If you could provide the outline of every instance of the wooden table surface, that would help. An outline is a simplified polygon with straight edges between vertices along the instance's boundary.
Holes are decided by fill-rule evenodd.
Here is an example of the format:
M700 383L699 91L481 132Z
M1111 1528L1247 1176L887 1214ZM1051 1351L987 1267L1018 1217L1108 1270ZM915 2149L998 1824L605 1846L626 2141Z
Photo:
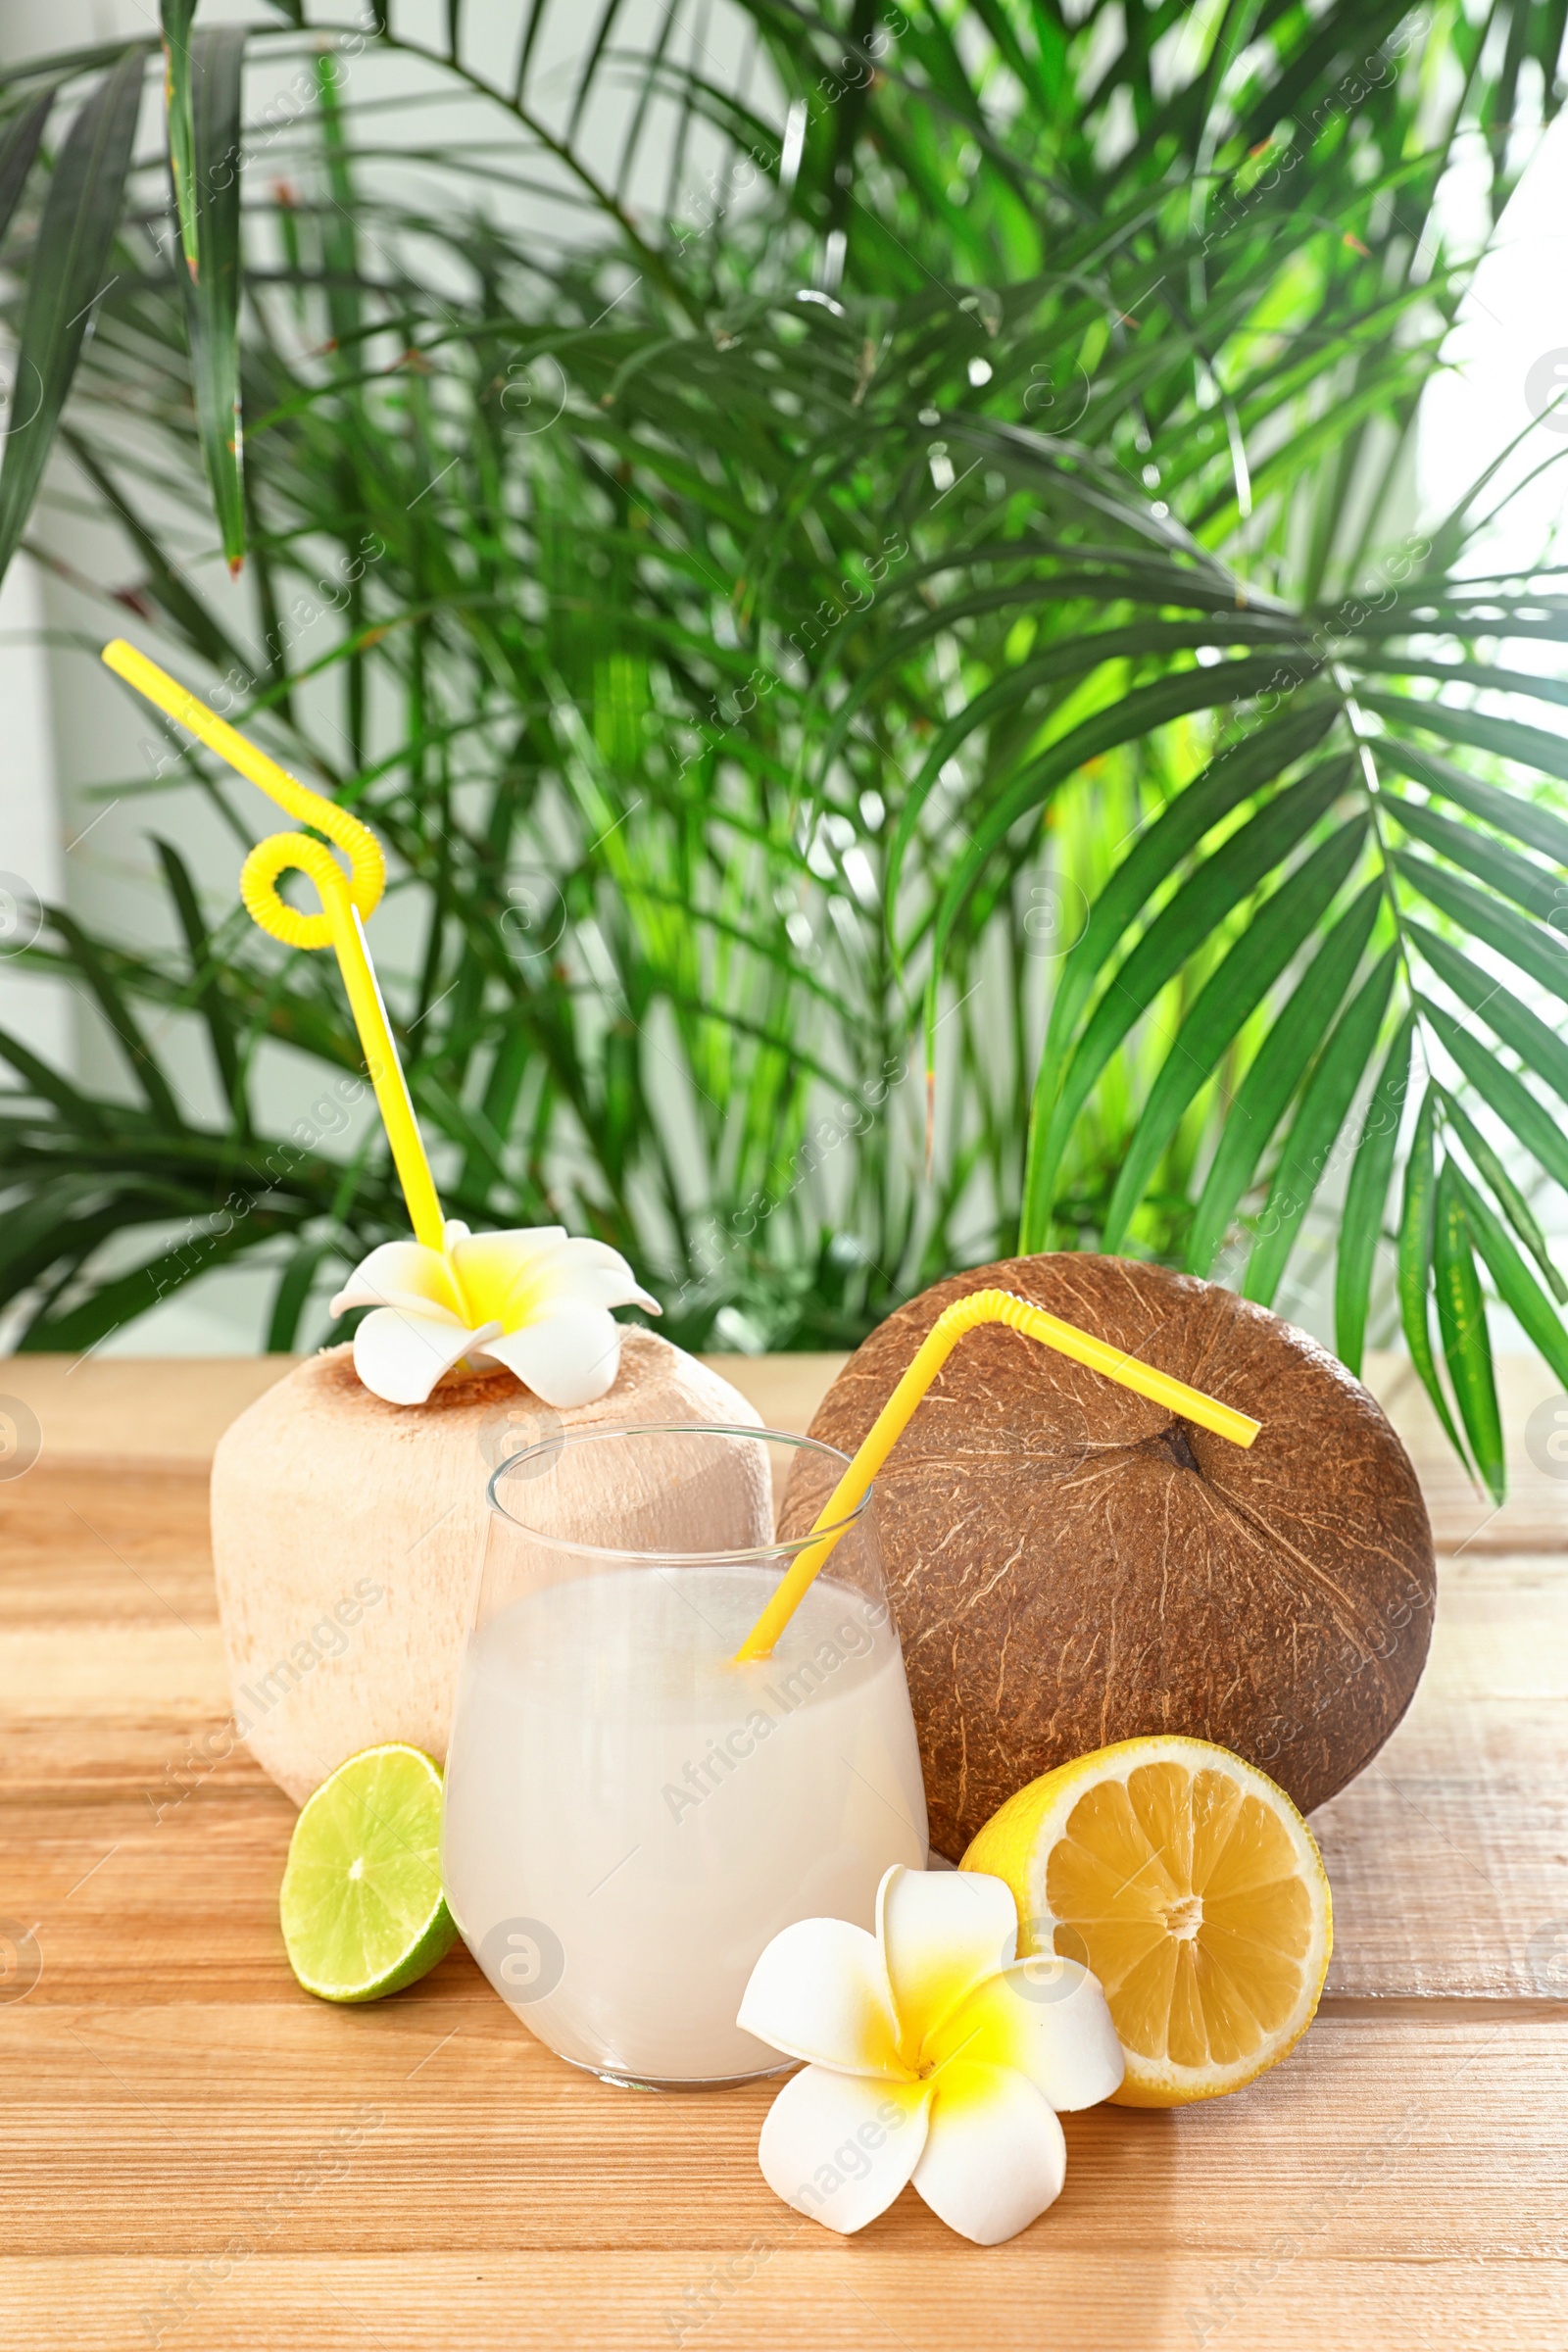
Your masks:
M858 2239L839 2240L771 2198L754 2160L768 2085L668 2097L611 2089L558 2063L494 1997L461 1946L424 1983L380 2007L336 2011L296 1987L281 1949L275 1900L294 1811L241 1751L200 1773L189 1744L229 1713L206 1537L205 1470L217 1433L284 1364L32 1360L0 1365L0 1430L22 1428L0 1489L0 2089L6 2190L0 2235L0 2344L86 2351L163 2343L184 2352L501 2352L798 2347L800 2352L1063 2352L1509 2346L1562 2352L1568 2329L1568 1487L1523 1452L1523 1426L1551 1389L1529 1365L1507 1366L1503 1389L1519 1479L1504 1514L1467 1494L1396 1364L1373 1371L1423 1470L1445 1557L1432 1661L1407 1721L1366 1774L1315 1818L1336 1897L1336 1953L1320 2017L1294 2058L1243 2094L1178 2115L1102 2109L1065 2119L1070 2168L1059 2204L1013 2242L982 2251L950 2234L911 2192ZM803 1427L836 1358L725 1365L782 1426Z

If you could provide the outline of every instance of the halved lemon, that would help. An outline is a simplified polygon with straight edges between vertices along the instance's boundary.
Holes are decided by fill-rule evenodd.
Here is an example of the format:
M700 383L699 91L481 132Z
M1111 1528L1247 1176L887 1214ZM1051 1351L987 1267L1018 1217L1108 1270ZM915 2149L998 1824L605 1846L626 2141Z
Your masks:
M1008 1799L972 1841L960 1867L994 1874L1008 1883L1020 1914L1019 1953L1054 1951L1087 1965L1103 1987L1128 2065L1119 2104L1171 2107L1221 2095L1251 2082L1294 2048L1317 2009L1332 1946L1331 1892L1315 1841L1295 1805L1264 1774L1221 1746L1188 1737L1145 1737L1109 1745L1046 1774Z

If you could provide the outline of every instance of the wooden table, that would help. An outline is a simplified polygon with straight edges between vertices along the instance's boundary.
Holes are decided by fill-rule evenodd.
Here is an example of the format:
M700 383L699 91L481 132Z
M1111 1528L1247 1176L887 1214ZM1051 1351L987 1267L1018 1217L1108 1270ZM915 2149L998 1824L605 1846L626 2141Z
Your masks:
M754 2161L767 2086L667 2098L612 2090L561 2065L513 2021L460 1947L425 1983L379 2008L334 2011L300 1992L285 1966L275 1905L293 1809L240 1751L210 1772L190 1768L191 1741L228 1714L206 1537L205 1467L218 1431L283 1364L11 1360L0 1387L37 1415L43 1451L26 1474L0 1482L0 2098L6 2152L0 2342L25 2348L175 2345L179 2352L489 2352L792 2346L803 2352L993 2352L1507 2346L1560 2352L1568 2335L1568 1487L1521 1459L1517 1497L1500 1517L1465 1494L1396 1366L1375 1374L1427 1476L1446 1558L1432 1662L1410 1716L1379 1760L1315 1821L1336 1891L1337 1949L1320 2019L1293 2059L1244 2094L1175 2116L1103 2109L1066 2119L1070 2171L1058 2206L1011 2244L981 2251L949 2234L911 2192L859 2238L841 2242L773 2200ZM834 1358L728 1366L775 1421L802 1427ZM1504 1381L1512 1438L1550 1386L1527 1365Z

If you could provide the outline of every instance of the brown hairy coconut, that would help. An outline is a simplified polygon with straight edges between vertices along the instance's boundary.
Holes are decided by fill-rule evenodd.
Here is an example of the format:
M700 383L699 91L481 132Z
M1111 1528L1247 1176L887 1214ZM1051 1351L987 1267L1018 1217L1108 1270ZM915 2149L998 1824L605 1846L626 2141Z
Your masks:
M455 1677L467 1628L486 1513L485 1484L503 1458L561 1430L630 1423L714 1423L760 1427L759 1414L723 1378L656 1335L634 1327L625 1330L615 1384L594 1403L559 1412L540 1403L508 1370L444 1384L419 1407L387 1404L360 1383L347 1345L312 1356L255 1401L221 1437L212 1471L212 1532L220 1618L234 1690L236 1731L269 1774L299 1803L348 1755L382 1740L406 1740L444 1759ZM577 1469L529 1486L556 1532L591 1543L683 1549L772 1541L771 1494L765 1464L748 1493L729 1482L717 1495L699 1478L647 1493L607 1492L596 1474Z
M854 1354L811 1423L811 1436L853 1453L941 1311L967 1293L995 1286L1014 1293L1261 1420L1261 1435L1245 1451L1003 1326L983 1328L961 1339L877 1478L881 1546L904 1646L926 1781L933 1845L954 1861L1004 1799L1046 1770L1113 1740L1160 1732L1217 1740L1269 1773L1305 1811L1327 1800L1369 1761L1404 1713L1426 1659L1435 1588L1433 1540L1411 1462L1377 1402L1323 1348L1274 1315L1217 1286L1153 1266L1078 1252L1007 1260L944 1280L895 1312Z

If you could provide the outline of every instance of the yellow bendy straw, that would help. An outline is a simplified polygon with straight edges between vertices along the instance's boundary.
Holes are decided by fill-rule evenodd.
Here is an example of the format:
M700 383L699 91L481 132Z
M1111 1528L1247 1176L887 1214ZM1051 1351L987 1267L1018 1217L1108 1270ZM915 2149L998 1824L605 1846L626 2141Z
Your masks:
M253 920L267 933L292 947L315 950L330 945L335 952L416 1237L428 1249L443 1249L443 1214L366 941L364 925L379 903L385 884L385 862L377 838L360 819L298 781L128 642L117 639L103 648L103 662L296 818L314 826L345 853L351 868L347 878L326 846L302 833L278 833L262 840L246 858L239 880L242 900ZM287 905L276 888L277 877L290 868L305 873L318 892L322 912L306 915Z
M955 1346L967 1333L983 1324L1003 1323L1242 1447L1251 1446L1260 1423L1007 1292L988 1288L954 1302L940 1315L839 1481L810 1533L829 1531L800 1552L736 1654L737 1662L766 1656L829 1554Z

